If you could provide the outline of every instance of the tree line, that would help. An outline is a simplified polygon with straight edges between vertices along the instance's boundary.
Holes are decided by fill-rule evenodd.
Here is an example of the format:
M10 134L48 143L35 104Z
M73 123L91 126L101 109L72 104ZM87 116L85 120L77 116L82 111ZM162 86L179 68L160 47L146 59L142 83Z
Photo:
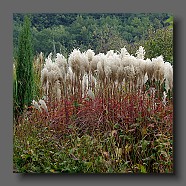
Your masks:
M139 45L144 45L146 52L146 57L151 58L159 55L164 54L164 59L170 62L173 62L172 50L173 46L173 33L170 27L170 23L165 21L171 17L171 15L167 13L142 13L138 14L130 13L81 13L82 14L74 13L59 14L49 13L39 13L35 14L30 14L33 52L35 54L42 52L47 56L51 52L55 53L60 52L66 57L71 53L74 48L78 48L82 51L89 49L93 49L96 53L103 52L103 53L109 50L118 50L125 45L130 53L135 52ZM13 36L14 54L16 57L18 42L18 36L22 26L25 14L14 13L13 16Z

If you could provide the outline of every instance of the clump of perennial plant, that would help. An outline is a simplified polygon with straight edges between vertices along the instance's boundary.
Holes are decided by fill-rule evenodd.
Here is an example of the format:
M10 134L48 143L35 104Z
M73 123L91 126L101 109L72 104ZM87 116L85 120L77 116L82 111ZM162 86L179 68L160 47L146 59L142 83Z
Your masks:
M38 104L38 102L34 100L32 101L32 105L33 105L35 109L40 110L38 111L42 112L42 108L45 112L48 112L48 109L46 104L44 100L40 99L39 102Z
M145 91L145 85L148 81L148 86L156 87L161 95L162 95L164 91L161 87L165 84L165 92L172 91L173 85L173 66L168 62L164 62L162 55L152 59L145 59L145 50L141 45L136 53L136 57L129 54L125 47L118 52L111 50L105 54L103 53L95 54L93 50L90 49L82 53L79 49L74 49L67 60L62 54L57 53L56 57L52 60L52 53L45 60L44 67L41 72L41 81L43 88L44 94L49 97L58 101L62 98L66 98L75 95L82 98L88 95L88 91L91 90L97 96L108 97L116 97L119 91L121 95L125 92L141 91Z

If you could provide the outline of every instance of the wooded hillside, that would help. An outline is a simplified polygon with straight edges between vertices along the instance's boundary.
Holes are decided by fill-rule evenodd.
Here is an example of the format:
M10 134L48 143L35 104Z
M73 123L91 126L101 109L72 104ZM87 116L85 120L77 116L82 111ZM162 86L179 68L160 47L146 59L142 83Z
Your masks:
M117 50L125 45L129 51L129 52L134 53L139 46L142 45L150 52L146 53L146 57L153 57L162 54L162 50L165 50L165 60L173 62L172 51L172 30L167 28L170 24L165 21L172 15L165 13L142 13L138 14L130 13L95 13L97 14L90 13L86 14L68 13L64 14L46 13L41 13L37 14L30 14L32 26L31 30L32 32L34 54L42 52L47 55L51 52L55 53L60 51L66 57L74 48L78 48L82 51L89 49L93 49L96 53L101 52L105 52L109 50ZM13 14L14 27L13 28L13 33L14 55L16 54L18 42L18 36L23 20L25 14ZM153 47L153 53L148 50Z

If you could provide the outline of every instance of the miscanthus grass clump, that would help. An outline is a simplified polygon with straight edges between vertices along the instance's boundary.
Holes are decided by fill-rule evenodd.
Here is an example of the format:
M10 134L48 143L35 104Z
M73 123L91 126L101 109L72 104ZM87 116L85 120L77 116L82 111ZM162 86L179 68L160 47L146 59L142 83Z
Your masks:
M89 50L82 52L78 49L74 49L67 59L60 53L53 57L51 53L45 60L45 62L40 72L42 91L42 98L32 101L32 106L27 109L19 119L19 123L14 130L14 165L17 172L48 172L61 173L65 172L70 173L173 173L173 105L172 101L173 83L173 67L169 62L165 62L162 56L156 57L152 59L145 59L145 51L143 47L139 47L135 56L129 54L125 47L117 52L111 50L106 53L95 54L93 50Z
M105 99L112 98L119 100L121 100L123 95L130 92L133 93L144 92L154 87L156 91L156 96L162 97L166 94L168 99L170 99L173 91L173 66L168 62L164 62L163 56L150 59L145 59L145 51L143 47L139 47L135 56L129 54L125 47L115 53L112 49L105 54L103 53L95 54L93 50L90 49L82 53L79 49L74 49L67 59L61 54L57 53L57 56L52 56L52 52L46 59L43 65L44 57L42 53L34 60L35 84L41 85L42 91L38 86L38 94L41 97L45 97L45 101L54 101L58 102L63 99L74 96L78 99L81 99L87 96L90 98L100 97ZM14 72L17 70L14 66ZM39 77L41 82L38 82Z
M152 59L144 59L145 53L143 46L138 48L140 49L136 52L136 56L130 55L124 47L118 52L114 52L112 49L105 54L103 53L96 54L90 49L85 52L81 53L79 49L74 49L72 53L69 56L68 61L62 54L58 54L53 60L51 53L45 60L45 65L41 72L41 80L44 93L47 97L52 97L58 100L62 97L67 97L75 94L80 99L92 91L96 96L105 98L109 96L117 99L127 92L142 92L146 90L147 86L156 88L158 94L162 96L163 92L172 92L173 86L173 66L168 62L164 62L163 55Z

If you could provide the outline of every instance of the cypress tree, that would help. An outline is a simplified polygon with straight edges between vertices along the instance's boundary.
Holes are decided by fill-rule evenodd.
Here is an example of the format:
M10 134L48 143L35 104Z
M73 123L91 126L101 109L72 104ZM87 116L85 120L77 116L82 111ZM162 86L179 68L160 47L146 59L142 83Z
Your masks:
M21 114L23 111L25 106L29 106L30 105L33 98L33 57L32 52L31 33L31 22L29 17L25 15L24 20L24 22L20 33L19 36L18 50L17 57L16 73L17 83L16 98L17 110L18 114Z

